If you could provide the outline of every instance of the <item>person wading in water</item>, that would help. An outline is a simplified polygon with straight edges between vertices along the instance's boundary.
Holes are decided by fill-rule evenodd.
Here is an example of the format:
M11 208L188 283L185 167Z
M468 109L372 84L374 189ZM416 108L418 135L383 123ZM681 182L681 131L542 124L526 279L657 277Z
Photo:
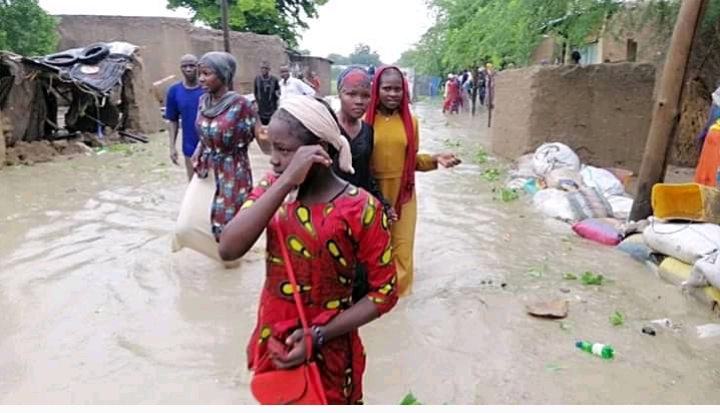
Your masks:
M172 85L168 90L165 102L166 106L165 117L169 122L168 128L170 147L170 159L174 164L179 165L179 160L176 142L179 129L182 122L182 150L185 160L185 164L188 180L191 180L194 172L191 158L197 146L199 139L195 126L200 98L204 92L198 83L197 58L192 55L188 54L181 57L180 68L184 78L181 82Z
M365 352L358 332L359 328L391 310L397 302L395 265L393 260L387 216L381 203L367 192L337 177L332 168L334 158L343 172L352 173L352 157L347 140L342 137L332 111L324 102L309 96L295 96L284 99L269 125L269 138L272 144L271 164L273 170L250 195L240 211L227 226L221 236L219 248L220 256L227 260L237 259L245 255L265 231L266 235L266 276L260 299L257 323L247 348L248 367L257 374L280 369L289 369L304 363L307 347L304 330L298 327L298 313L281 248L286 248L291 266L296 274L301 303L309 323L314 357L329 404L362 404L362 383L366 362ZM364 265L368 274L369 293L357 301L351 299L356 265Z

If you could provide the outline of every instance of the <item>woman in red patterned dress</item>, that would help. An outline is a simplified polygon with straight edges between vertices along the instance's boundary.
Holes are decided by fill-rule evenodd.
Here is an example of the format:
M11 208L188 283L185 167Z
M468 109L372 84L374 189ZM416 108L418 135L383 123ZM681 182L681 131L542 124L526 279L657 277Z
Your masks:
M362 379L365 366L365 355L357 329L392 309L397 301L395 285L397 281L388 228L388 218L380 202L364 190L353 186L337 177L331 169L332 159L337 159L342 170L352 172L350 147L341 133L334 115L328 106L312 97L298 96L285 99L269 124L269 135L272 146L271 163L274 171L262 180L221 235L219 253L224 260L241 258L267 228L266 280L261 293L257 324L248 346L248 366L257 373L294 367L303 362L306 349L280 248L280 243L285 243L296 275L304 308L312 331L314 352L329 404L362 404ZM357 302L353 302L352 295L355 266L362 264L367 269L370 292ZM272 352L266 343L272 337L285 343L289 349L286 354ZM278 239L277 225L281 225L286 239ZM256 366L253 360L257 351L260 361Z

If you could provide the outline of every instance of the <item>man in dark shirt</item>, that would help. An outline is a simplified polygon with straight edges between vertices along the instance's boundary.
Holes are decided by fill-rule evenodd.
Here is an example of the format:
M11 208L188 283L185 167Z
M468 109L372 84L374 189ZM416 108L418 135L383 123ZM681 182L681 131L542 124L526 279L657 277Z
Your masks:
M272 116L277 109L280 92L280 87L278 79L270 74L270 64L264 61L261 65L261 75L257 76L255 80L254 91L255 100L257 105L258 114L263 125L266 126L268 125Z

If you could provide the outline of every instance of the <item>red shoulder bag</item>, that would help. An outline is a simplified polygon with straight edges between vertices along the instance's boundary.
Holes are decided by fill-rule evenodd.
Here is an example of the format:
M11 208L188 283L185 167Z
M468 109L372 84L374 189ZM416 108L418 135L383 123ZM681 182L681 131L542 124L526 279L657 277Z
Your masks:
M279 244L289 280L292 286L294 299L306 340L306 357L304 363L292 369L282 369L261 373L254 374L251 384L251 391L256 400L262 405L328 405L317 364L312 360L313 346L313 341L312 337L301 300L297 283L285 242L285 238L279 218L276 218L277 233L280 240ZM254 365L256 369L259 364L259 346L257 346L254 357Z

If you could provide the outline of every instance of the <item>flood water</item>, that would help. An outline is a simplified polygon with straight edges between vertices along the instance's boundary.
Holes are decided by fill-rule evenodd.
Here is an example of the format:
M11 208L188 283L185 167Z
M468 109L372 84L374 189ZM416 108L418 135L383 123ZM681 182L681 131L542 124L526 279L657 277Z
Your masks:
M419 215L414 292L387 315L361 330L368 354L368 368L365 377L365 401L370 404L396 404L411 390L423 404L521 403L720 403L720 339L698 339L694 326L716 321L708 310L622 253L577 238L562 224L549 222L536 214L526 198L507 203L498 200L481 172L492 165L474 165L473 156L479 144L488 144L484 121L447 120L435 106L421 104L415 109L421 119L421 149L429 152L449 149L460 152L465 163L456 169L418 174ZM254 404L249 391L250 373L246 370L245 346L255 322L256 306L264 274L263 242L258 242L239 268L230 270L192 251L170 252L171 235L186 184L184 169L168 165L165 134L132 153L109 153L0 172L0 396L2 404L26 403L217 404ZM561 298L571 301L569 317L562 322L532 318L525 313L525 303ZM576 338L612 344L618 356L609 362L577 350L574 345ZM601 286L584 286L578 281L563 280L563 273L600 272L612 281ZM658 318L670 318L680 328L676 331L657 328L657 337L641 334L641 327ZM267 158L254 146L252 160L256 180L267 168ZM616 309L625 315L625 325L613 327L608 318Z

